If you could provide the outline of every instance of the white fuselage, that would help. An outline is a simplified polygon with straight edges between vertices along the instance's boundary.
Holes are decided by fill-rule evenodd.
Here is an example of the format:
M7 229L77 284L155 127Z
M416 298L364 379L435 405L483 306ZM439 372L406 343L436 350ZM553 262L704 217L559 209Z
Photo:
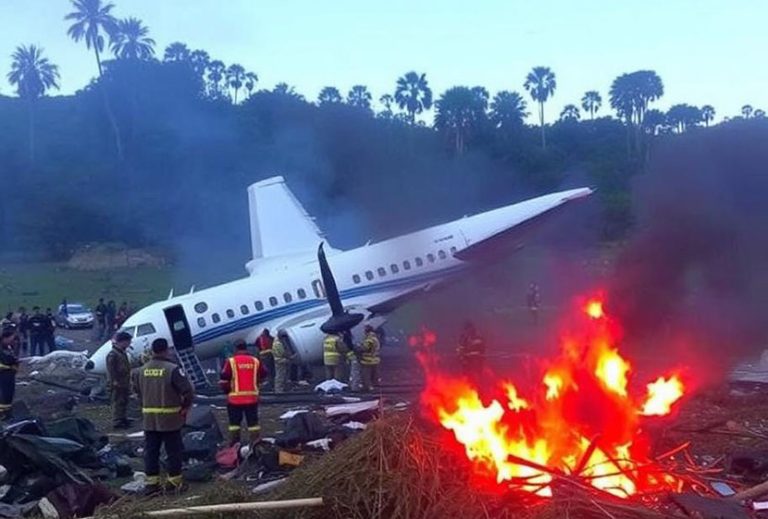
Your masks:
M188 322L196 353L200 359L215 357L227 342L243 339L251 343L265 327L274 333L277 329L291 328L295 334L294 343L303 362L315 362L322 358L322 341L319 326L330 314L315 252L309 251L303 255L294 255L283 263L271 262L268 269L255 267L250 277L152 304L135 313L124 323L123 328L134 336L131 350L133 355L141 354L158 336L171 340L172 335L165 312L170 307L181 306ZM590 194L587 188L548 195L429 228L410 234L346 251L329 252L328 261L335 277L344 306L365 313L366 309L422 287L426 289L464 270L470 264L454 256L469 248L573 199ZM91 357L94 372L104 373L105 357L111 347L109 340Z

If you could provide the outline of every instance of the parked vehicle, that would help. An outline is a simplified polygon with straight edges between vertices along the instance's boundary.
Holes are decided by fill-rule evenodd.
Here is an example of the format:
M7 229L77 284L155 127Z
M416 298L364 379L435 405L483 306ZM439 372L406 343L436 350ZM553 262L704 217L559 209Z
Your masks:
M80 303L68 303L65 308L63 304L59 305L55 320L58 327L70 329L73 328L92 328L94 325L94 315L90 308Z

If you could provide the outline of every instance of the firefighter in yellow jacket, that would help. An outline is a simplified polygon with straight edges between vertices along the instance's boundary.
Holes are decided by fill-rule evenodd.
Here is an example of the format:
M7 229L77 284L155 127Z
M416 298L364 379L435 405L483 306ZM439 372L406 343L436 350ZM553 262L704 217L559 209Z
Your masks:
M142 405L143 425L145 440L144 458L146 477L146 493L151 494L160 490L160 449L164 446L167 457L168 485L170 490L178 491L182 489L182 467L183 447L181 431L193 399L193 388L177 364L170 360L168 342L161 337L152 342L153 358L132 374L134 386Z
M334 379L341 381L345 381L345 357L347 350L344 344L341 334L337 333L326 334L323 344L323 358L326 380Z
M364 329L365 331L365 337L362 342L360 347L361 355L360 361L362 368L363 391L372 391L379 383L380 347L380 342L377 334L371 325L366 325Z

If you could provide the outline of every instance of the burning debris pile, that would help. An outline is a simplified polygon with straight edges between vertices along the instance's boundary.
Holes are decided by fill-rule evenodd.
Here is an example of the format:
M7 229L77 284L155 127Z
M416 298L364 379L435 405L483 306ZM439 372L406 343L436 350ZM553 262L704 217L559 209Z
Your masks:
M579 314L567 328L559 357L541 363L540 385L525 392L510 382L501 382L491 390L485 390L468 379L451 377L440 370L432 350L436 337L428 331L410 341L419 348L417 355L425 370L426 386L421 398L423 408L429 417L451 432L473 464L478 478L512 490L529 492L542 497L552 496L556 482L566 480L623 498L638 494L680 491L686 486L686 479L672 473L651 456L650 443L645 426L670 414L674 406L683 397L685 389L679 374L671 373L638 387L634 383L632 365L617 349L622 335L619 325L604 312L601 299L595 298L584 303Z

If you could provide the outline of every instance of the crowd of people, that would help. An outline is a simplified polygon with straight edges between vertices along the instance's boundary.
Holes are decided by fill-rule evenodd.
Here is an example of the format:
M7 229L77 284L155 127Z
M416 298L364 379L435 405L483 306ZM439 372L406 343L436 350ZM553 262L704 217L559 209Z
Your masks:
M55 340L56 320L50 307L44 313L40 307L35 306L29 314L25 307L20 307L17 312L8 312L0 322L0 330L13 332L14 352L16 356L26 355L35 356L41 356L56 350Z
M111 337L115 332L121 328L123 324L134 311L133 305L129 306L127 302L122 302L119 307L113 299L106 302L101 297L94 309L94 319L95 321L94 332L95 339L99 341L104 341Z

